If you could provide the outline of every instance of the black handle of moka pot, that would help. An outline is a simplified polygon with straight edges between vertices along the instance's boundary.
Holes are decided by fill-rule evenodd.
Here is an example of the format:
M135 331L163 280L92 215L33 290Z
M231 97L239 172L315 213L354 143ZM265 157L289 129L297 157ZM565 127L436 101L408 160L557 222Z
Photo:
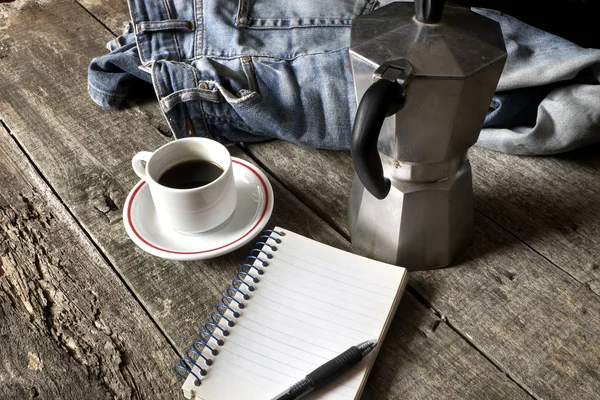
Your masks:
M441 19L444 6L445 0L414 0L415 16L418 21L422 23L431 24L438 23Z
M391 181L383 176L383 169L377 146L378 137L385 118L399 111L404 102L403 88L396 80L378 79L367 90L361 99L354 123L352 135L351 154L356 173L365 188L375 197L379 199L385 198L390 190Z

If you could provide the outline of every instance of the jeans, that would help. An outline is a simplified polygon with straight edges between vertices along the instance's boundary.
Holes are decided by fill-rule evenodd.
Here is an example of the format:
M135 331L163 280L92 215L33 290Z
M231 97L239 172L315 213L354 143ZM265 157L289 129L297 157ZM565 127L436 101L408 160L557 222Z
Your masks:
M481 14L500 23L508 55L506 63L477 145L511 154L528 155L554 154L571 150L590 144L600 142L600 60L600 50L583 48L561 38L527 25L507 15L492 10L476 10Z
M139 81L151 82L150 75L140 69L141 63L139 57L134 35L128 32L131 25L128 25L128 29L124 34L106 44L111 53L107 55L95 58L90 64L88 72L88 92L91 98L99 105L103 107L112 107L116 108L121 107L126 99Z
M390 1L356 0L166 0L129 0L132 31L111 42L111 53L92 60L89 71L89 95L101 106L119 107L130 91L135 80L151 80L161 108L176 138L195 135L208 137L224 142L254 142L276 138L312 147L331 149L348 149L356 106L348 49L352 19ZM552 154L600 141L599 75L600 50L581 48L567 41L529 26L509 16L490 10L478 9L474 11L500 22L508 52L507 62L477 145L514 154Z

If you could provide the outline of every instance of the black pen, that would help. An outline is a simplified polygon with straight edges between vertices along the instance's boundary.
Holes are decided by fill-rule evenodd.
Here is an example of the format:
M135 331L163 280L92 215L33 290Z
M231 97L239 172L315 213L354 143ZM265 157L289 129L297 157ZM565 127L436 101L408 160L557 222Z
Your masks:
M274 397L272 400L296 400L302 398L341 374L359 362L377 346L377 340L368 340L352 347L347 350L310 373L304 378L280 394Z

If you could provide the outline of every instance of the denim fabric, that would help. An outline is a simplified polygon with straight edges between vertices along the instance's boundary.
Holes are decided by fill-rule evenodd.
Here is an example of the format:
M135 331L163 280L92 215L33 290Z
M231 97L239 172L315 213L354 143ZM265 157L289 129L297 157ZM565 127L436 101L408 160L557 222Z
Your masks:
M477 12L500 23L508 53L508 58L489 112L479 138L477 145L511 154L532 155L553 154L571 150L600 141L600 50L582 48L568 41L525 24L507 15L495 11L478 9Z
M348 149L356 106L348 50L351 19L391 1L356 0L165 0L161 1L129 0L134 34L120 37L122 44L109 55L95 59L90 67L90 95L98 104L116 106L128 93L130 80L146 73L138 69L141 62L151 69L152 81L162 109L176 138L192 135L205 136L226 142L251 142L277 138L313 147L332 149ZM506 152L520 154L548 154L568 150L600 140L598 96L598 74L600 51L582 48L498 12L479 9L475 11L501 23L508 52L508 60L477 145ZM134 37L138 46L131 46Z
M176 137L191 135L205 136L224 141L258 141L274 138L287 140L313 147L333 149L348 149L355 104L348 50L349 28L352 19L375 5L368 0L314 0L302 2L287 0L221 0L154 2L139 0L130 0L130 8L142 63L152 63L152 79L162 109Z
M107 43L107 47L110 52L108 55L95 58L90 64L88 71L88 92L91 98L99 105L103 107L121 107L131 90L140 80L150 82L150 76L138 68L141 65L138 53L134 34L126 33Z

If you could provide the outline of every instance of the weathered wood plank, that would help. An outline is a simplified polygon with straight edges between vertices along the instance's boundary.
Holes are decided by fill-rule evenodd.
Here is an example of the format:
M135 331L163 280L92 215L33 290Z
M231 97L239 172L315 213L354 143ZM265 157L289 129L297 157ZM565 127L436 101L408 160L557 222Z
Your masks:
M277 142L273 141L258 145L245 145L244 147L251 156L266 165L268 170L274 174L281 183L319 215L334 226L347 237L350 237L347 224L348 199L354 175L354 171L348 151L328 151L311 149L284 142Z
M483 215L478 213L475 243L453 268L438 271L411 273L411 285L451 322L452 326L471 339L474 345L497 363L518 382L541 398L568 398L576 393L579 398L595 398L600 391L597 367L600 363L599 331L600 327L600 300L588 288L549 262ZM347 233L346 216L347 203L353 174L348 153L342 152L334 153L310 150L281 142L271 142L267 144L246 146L252 155L262 163L287 187L323 216L330 216L338 230ZM520 181L518 173L509 180L513 191L528 191L529 180ZM581 216L580 220L588 220L589 226L598 221L597 208ZM477 200L482 199L482 190L494 188L490 184L478 186L482 175L477 175L474 183L477 188ZM306 165L314 166L310 174L303 174ZM570 338L577 338L579 344L575 347ZM495 197L495 191L487 194L486 199ZM505 186L493 190L508 190ZM480 157L477 164L486 162ZM534 162L529 168L538 168ZM595 252L593 246L586 251Z
M77 2L100 21L113 32L120 35L122 31L129 21L129 14L128 3L126 0L118 1L92 0L76 0Z
M168 371L176 354L162 334L90 242L63 206L36 172L5 130L0 128L0 259L5 273L0 279L0 394L2 398L78 399L82 398L107 399L174 398L174 378Z
M137 179L130 169L130 157L138 150L155 148L167 141L153 126L156 109L135 106L122 112L99 110L88 100L85 90L85 67L92 56L103 53L103 44L111 37L79 9L67 3L57 3L51 8L20 16L20 21L28 28L11 27L12 53L2 60L0 94L2 116L61 198L104 252L151 314L180 350L186 347L231 278L231 274L247 253L249 246L230 255L203 262L179 263L161 260L145 254L129 241L122 226L120 215L125 196ZM432 313L407 294L388 336L369 385L371 398L430 398L442 396L468 398L522 398L528 395ZM337 247L349 249L348 243L277 183L273 182L276 200L275 211L270 224L279 224ZM40 60L27 72L5 73L35 56ZM77 45L80 51L73 55L52 51L54 41L66 47ZM39 94L46 92L54 93L62 100L53 103ZM55 81L61 75L69 76L69 86ZM242 152L233 148L234 156L244 156Z
M516 376L540 398L596 398L600 390L600 347L600 301L586 287L558 269L486 218L477 215L476 242L454 268L415 274L412 282L415 288L434 304L461 332L471 338L473 343L505 370Z
M30 271L12 271L12 267L8 266L9 270L4 278L0 279L0 395L5 399L51 399L58 398L62 395L66 398L82 398L86 396L99 399L110 399L110 393L95 374L88 372L85 365L74 361L69 354L58 345L55 338L48 335L48 328L42 315L45 305L40 302L45 300L38 285L38 291L28 288L27 281L33 277L19 275ZM28 310L16 287L23 287L26 291ZM10 257L7 253L3 258Z
M596 146L567 154L553 157L517 157L478 148L471 152L470 156L474 171L476 205L479 210L494 220L579 281L585 284L596 294L600 296L600 207L597 202L600 197L600 146Z
M517 390L516 384L507 385L508 380L502 371L494 367L478 352L435 314L420 303L407 292L403 298L373 369L363 398L375 400L384 399L519 399L533 398L523 390Z

